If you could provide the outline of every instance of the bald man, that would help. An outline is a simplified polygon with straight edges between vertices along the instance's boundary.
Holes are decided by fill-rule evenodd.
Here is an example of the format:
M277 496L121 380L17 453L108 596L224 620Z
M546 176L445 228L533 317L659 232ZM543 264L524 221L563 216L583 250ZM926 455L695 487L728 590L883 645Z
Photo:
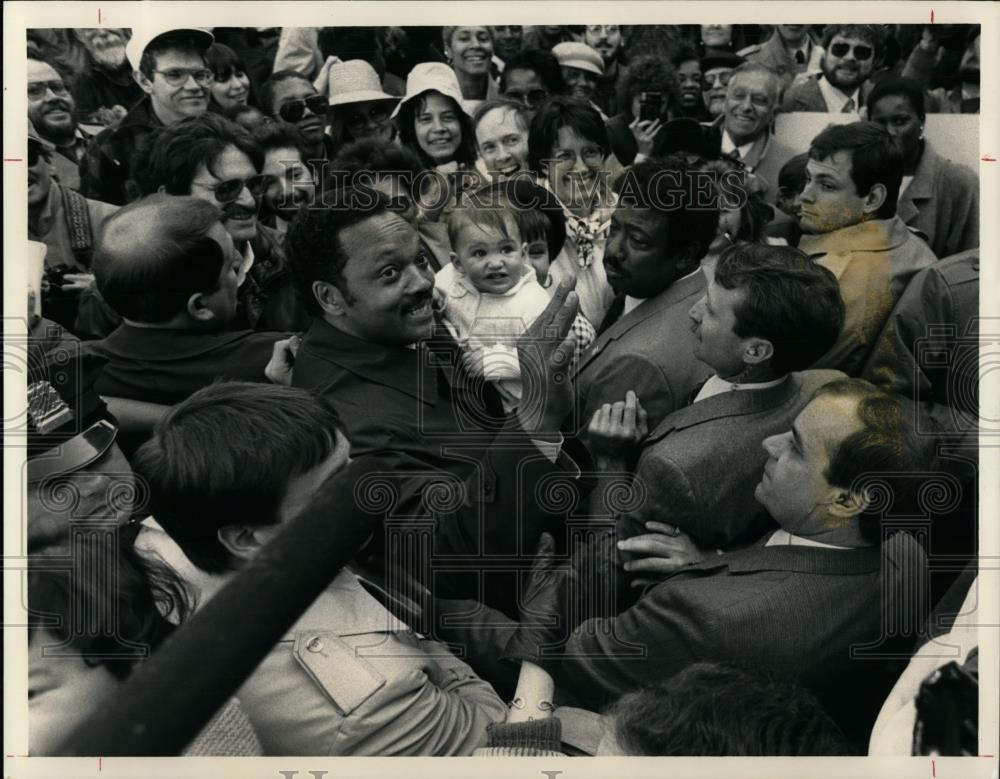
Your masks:
M122 324L103 340L89 343L86 348L109 361L96 385L99 394L174 405L202 387L220 379L268 382L266 369L273 355L280 355L288 345L288 333L226 330L236 313L237 289L246 268L243 256L234 249L232 238L222 224L220 210L210 202L192 197L154 195L124 207L107 221L103 241L92 265L100 294L123 318Z

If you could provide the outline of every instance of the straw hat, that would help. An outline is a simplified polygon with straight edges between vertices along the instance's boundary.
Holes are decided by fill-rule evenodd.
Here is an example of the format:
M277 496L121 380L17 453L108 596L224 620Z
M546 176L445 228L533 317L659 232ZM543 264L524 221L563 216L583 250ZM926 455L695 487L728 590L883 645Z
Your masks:
M195 38L197 43L203 51L214 43L214 35L206 28L190 28L132 27L132 36L126 45L126 56L133 69L138 71L142 55L149 44L158 37L170 33L186 33Z
M451 67L443 63L419 63L411 70L407 78L405 95L396 107L392 114L392 118L396 117L404 104L428 91L436 91L455 100L458 105L464 109L463 98L457 77Z
M569 67L590 72L600 76L604 74L604 66L602 57L598 52L586 44L577 42L564 42L558 44L551 49L561 67Z
M330 69L328 80L330 93L329 102L331 106L370 101L388 100L395 101L400 98L386 94L383 90L377 73L369 63L363 60L351 60L334 64Z

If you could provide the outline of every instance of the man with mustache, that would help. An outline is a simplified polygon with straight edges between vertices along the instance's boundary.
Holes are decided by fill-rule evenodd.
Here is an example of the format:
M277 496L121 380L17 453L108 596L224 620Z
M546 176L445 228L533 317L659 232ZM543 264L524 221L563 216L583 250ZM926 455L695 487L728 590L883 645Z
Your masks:
M72 189L80 189L80 176L78 166L84 155L91 137L83 133L77 123L75 102L62 76L51 62L29 58L27 62L28 98L28 118L43 141L47 142L57 151L53 161L54 173L60 183Z
M84 66L71 85L73 97L80 113L90 121L105 125L110 125L123 118L129 109L142 98L143 92L132 76L132 70L126 55L126 38L124 30L119 28L77 28L71 31L86 52Z
M692 196L696 189L697 167L678 154L659 159L648 159L634 165L619 183L619 201L612 217L603 260L608 281L616 296L593 344L580 361L574 381L577 395L576 418L570 425L583 436L595 412L606 404L618 402L632 389L648 415L649 429L653 429L665 415L689 403L692 392L713 372L710 367L695 356L696 339L690 328L689 311L705 291L705 277L699 265L715 237L719 215L717 208L696 208Z
M81 166L81 192L88 197L122 206L139 195L135 180L138 156L148 144L152 134L157 128L171 125L187 117L201 115L207 110L212 72L206 67L204 52L215 41L211 33L201 28L163 29L135 28L126 49L135 80L146 96L133 106L117 126L103 130L91 145Z
M316 390L332 401L344 421L353 459L376 454L394 463L381 488L392 495L385 508L387 519L426 517L436 519L427 553L474 556L471 569L435 576L432 569L414 572L430 588L479 599L516 614L515 582L509 572L488 573L479 569L491 555L530 556L541 531L561 526L560 515L540 508L535 490L544 479L572 479L576 468L561 451L562 441L557 432L573 401L566 372L575 342L569 333L578 304L570 282L561 285L546 309L518 344L526 400L510 415L504 414L497 391L487 382L475 381L466 368L453 338L439 324L433 304L434 274L428 252L422 248L418 229L391 209L387 198L374 189L348 189L326 192L328 208L303 210L290 228L286 244L298 287L314 319L296 354L292 384Z
M584 43L599 53L603 61L604 74L599 78L594 101L607 116L613 116L618 110L617 98L618 90L621 85L627 63L623 29L618 25L587 25L585 29Z
M729 82L734 69L743 64L745 60L737 55L729 52L720 52L704 55L700 61L700 68L702 75L702 96L705 108L712 119L722 115L725 110L725 100Z
M882 55L883 39L877 28L871 25L830 25L824 30L823 46L824 52L821 63L822 73L808 77L790 87L785 96L781 110L785 112L807 112L848 113L860 117L860 108L864 104L870 85L869 78L872 74L876 59Z

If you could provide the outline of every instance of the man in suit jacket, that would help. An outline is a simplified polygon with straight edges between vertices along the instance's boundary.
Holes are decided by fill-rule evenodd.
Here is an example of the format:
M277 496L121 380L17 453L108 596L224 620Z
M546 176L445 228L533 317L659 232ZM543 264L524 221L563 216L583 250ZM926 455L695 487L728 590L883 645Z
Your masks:
M796 75L816 73L820 70L824 49L811 37L808 25L776 25L773 33L767 41L741 50L737 53L748 61L765 65L778 74L782 80L783 88L787 88L792 82Z
M695 325L695 354L716 371L697 392L693 403L668 415L643 442L635 473L646 499L640 507L617 520L620 539L645 533L647 520L668 523L689 534L703 548L726 548L758 538L770 525L760 523L753 494L767 457L760 444L766 438L786 430L819 387L844 375L835 371L807 370L837 339L845 311L835 275L791 247L739 243L723 252L714 268L706 267L707 290L689 313Z
M583 435L594 412L604 404L620 401L628 390L634 390L654 426L667 414L689 402L691 393L711 370L694 356L688 311L701 295L706 281L698 266L715 236L718 214L715 209L695 209L685 194L695 192L695 168L678 154L637 163L626 175L617 208L613 215L604 260L608 281L617 295L594 343L581 360L575 378L577 400L570 426ZM680 207L662 208L672 202Z
M881 511L868 511L872 500L860 477L871 472L900 475L899 486L915 481L905 477L924 466L923 442L907 427L907 416L896 399L862 381L845 379L824 386L795 420L791 430L763 441L769 457L755 496L780 527L747 548L723 554L689 549L689 564L643 592L636 604L613 617L588 620L574 628L558 657L539 651L540 644L553 643L554 631L529 624L487 627L476 641L506 642L506 656L539 665L554 676L557 700L594 708L628 691L671 675L699 661L732 662L772 672L811 688L848 736L862 745L893 679L882 662L873 662L873 656L913 644L909 626L922 616L926 558L918 544L907 533L886 534ZM524 608L547 614L561 596L542 587Z
M786 93L781 108L782 112L804 112L849 113L859 116L870 86L867 82L873 71L875 62L881 48L881 36L875 27L868 25L853 25L829 25L824 32L824 53L821 62L821 74L806 77L793 83Z
M385 512L421 526L417 532L433 531L433 551L452 555L531 554L540 531L558 524L558 519L537 507L534 485L553 472L576 472L576 467L561 451L560 425L573 400L564 371L572 355L572 342L562 343L576 314L576 297L569 284L562 284L530 333L534 354L521 356L526 401L508 418L493 387L466 373L458 346L446 332L437 331L432 299L434 273L415 227L388 208L388 199L375 190L340 192L341 208L303 211L289 230L286 244L296 283L314 319L295 356L293 385L319 391L337 407L348 431L353 458L376 454L395 464L383 487L395 494ZM486 585L485 599L513 608L514 590L509 581L504 587ZM453 571L444 583L459 586ZM430 586L425 568L417 576ZM563 334L552 342L552 330Z
M923 241L909 231L895 212L904 168L900 151L884 127L870 121L830 126L812 140L806 172L807 180L801 196L800 225L804 232L798 247L836 274L846 306L846 318L840 339L816 366L839 369L851 375L858 375L893 307L912 276L935 261L935 255Z

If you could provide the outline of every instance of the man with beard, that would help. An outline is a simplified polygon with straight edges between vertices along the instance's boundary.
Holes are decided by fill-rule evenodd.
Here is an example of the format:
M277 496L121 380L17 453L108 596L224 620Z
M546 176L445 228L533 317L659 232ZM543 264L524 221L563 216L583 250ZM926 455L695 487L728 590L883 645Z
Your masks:
M612 219L602 262L615 298L593 345L580 361L575 379L577 419L570 422L583 435L596 410L619 401L632 390L647 413L649 429L653 429L667 414L689 403L693 390L713 372L710 367L695 356L695 338L690 328L689 311L704 293L706 281L699 264L715 237L719 215L717 208L697 208L693 199L699 170L679 155L635 163L619 182L619 200Z
M603 74L599 79L594 101L606 115L610 116L616 113L618 89L621 85L626 64L623 29L618 25L587 25L585 31L584 43L599 53L603 61Z
M340 411L354 459L376 453L395 464L379 486L394 497L386 509L388 520L431 515L436 522L429 552L474 557L530 555L541 531L561 525L561 516L542 510L534 496L543 478L571 478L576 468L561 452L562 441L557 432L573 401L566 374L575 339L569 332L578 306L571 282L560 285L549 305L518 345L526 400L508 416L492 384L474 380L459 355L457 342L437 322L433 304L434 274L415 227L389 208L389 200L378 191L349 189L338 191L340 207L302 211L288 233L287 248L298 288L314 319L295 357L293 385L320 391ZM452 570L447 577L433 577L428 560L418 577L434 590L445 587L515 613L515 583L507 572L482 572L480 558L463 572ZM442 488L459 499L450 501L423 493Z
M78 111L88 121L109 126L124 117L129 109L143 97L143 91L132 76L132 69L126 57L126 39L123 28L77 28L71 32L79 41L86 53L86 61L83 68L72 81L71 88Z
M809 25L776 25L773 35L766 41L741 50L737 53L750 61L769 67L781 77L783 88L787 88L797 75L814 73L821 70L822 57L824 53L822 47L815 43L809 35Z
M725 102L729 81L734 70L744 62L743 58L728 52L708 54L700 59L700 66L702 77L702 96L705 108L712 119L721 116L725 110Z
M165 30L134 29L126 50L134 78L146 96L133 106L117 126L103 130L91 145L81 166L81 192L89 197L118 205L124 204L139 195L135 179L137 158L147 145L155 129L174 124L184 118L203 114L208 108L210 83L213 77L205 62L204 53L214 40L208 31L197 27Z
M80 176L78 166L84 155L90 139L77 125L74 100L62 76L50 62L29 58L27 64L28 117L41 139L49 143L57 152L53 160L54 174L61 184L72 189L80 189Z
M221 209L223 225L232 238L234 247L244 258L238 298L240 304L233 325L259 330L295 330L303 328L309 323L295 295L283 248L284 237L276 230L258 223L258 211L268 189L277 182L274 176L262 173L265 159L262 149L243 128L213 113L207 113L157 131L143 165L142 192L147 195L157 191L176 196L190 195L211 202Z
M822 74L811 76L790 87L785 96L781 110L785 112L808 112L847 113L859 116L871 85L868 80L873 71L876 58L881 54L882 38L876 27L869 25L830 25L825 29L823 42L824 52L821 63Z
M280 234L286 233L290 224L301 206L315 205L316 189L311 170L306 163L302 153L298 134L286 125L271 121L266 121L253 130L253 138L264 154L264 161L261 173L269 178L269 186L263 193L260 203L260 223L274 229Z
M28 139L28 239L45 243L46 249L44 282L42 294L43 310L46 317L77 334L77 319L81 295L92 284L91 257L100 239L105 221L117 210L114 206L85 198L52 179L49 168L53 154L37 135L29 122Z

